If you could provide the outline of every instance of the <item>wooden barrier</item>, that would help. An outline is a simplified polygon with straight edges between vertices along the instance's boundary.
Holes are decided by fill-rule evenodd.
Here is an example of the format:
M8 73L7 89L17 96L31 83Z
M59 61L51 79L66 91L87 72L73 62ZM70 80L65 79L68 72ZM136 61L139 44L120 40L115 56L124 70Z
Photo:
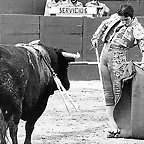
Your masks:
M98 64L92 62L96 62L96 58L95 51L94 49L91 49L91 41L90 41L94 32L99 25L105 18L95 18L95 19L83 17L53 17L34 15L36 16L28 15L23 15L11 14L13 15L3 14L5 15L0 15L0 42L3 43L9 43L14 44L22 42L27 43L33 40L40 39L43 44L49 46L51 46L64 49L67 51L75 53L78 52L82 55L81 56L80 58L76 60L76 62L80 62L83 64L71 64L70 67L70 75L71 73L70 79L78 79L80 80L84 79L85 80L99 79L98 70L94 71ZM141 60L141 56L140 51L138 47L136 47L131 49L128 53L128 61L131 60L139 61ZM138 17L139 21L144 25L144 18L142 17ZM102 46L102 44L99 48L99 53L101 52ZM79 70L83 70L80 72L75 72L77 73L74 72ZM75 78L74 78L74 74L75 74ZM86 62L85 64L83 63Z
M25 15L8 15L4 14L6 15L0 15L0 42L3 43L8 43L15 44L20 42L24 42L26 43L36 39L39 39L39 16Z
M74 52L78 51L81 55L83 53L82 50L83 50L82 48L83 26L83 18L78 18L68 17L70 18L64 17L65 18L59 17L53 17L41 16L40 19L40 30L41 28L40 35L40 39L42 44L48 46L53 46L58 48L62 48L70 52ZM79 59L81 61L83 56Z

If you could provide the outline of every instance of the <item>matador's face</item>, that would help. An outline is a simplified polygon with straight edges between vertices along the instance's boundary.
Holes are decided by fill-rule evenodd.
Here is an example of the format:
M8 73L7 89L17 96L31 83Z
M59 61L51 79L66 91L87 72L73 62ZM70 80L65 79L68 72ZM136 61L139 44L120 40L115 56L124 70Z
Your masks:
M120 18L122 22L125 26L129 26L132 22L134 20L130 17L128 17L120 16Z

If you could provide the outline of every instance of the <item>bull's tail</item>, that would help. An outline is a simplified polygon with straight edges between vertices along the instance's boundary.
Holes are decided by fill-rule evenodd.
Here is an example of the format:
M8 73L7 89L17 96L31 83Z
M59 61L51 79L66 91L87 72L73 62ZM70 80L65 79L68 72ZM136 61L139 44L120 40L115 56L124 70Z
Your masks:
M2 110L0 108L0 144L6 144L7 135L6 130L7 132L7 125L5 121L4 122L4 118Z

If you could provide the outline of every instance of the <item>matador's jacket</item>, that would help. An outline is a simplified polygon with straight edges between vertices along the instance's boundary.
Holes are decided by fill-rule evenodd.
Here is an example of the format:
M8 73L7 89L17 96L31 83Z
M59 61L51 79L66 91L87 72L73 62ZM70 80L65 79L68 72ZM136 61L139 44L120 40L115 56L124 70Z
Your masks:
M113 14L110 18L103 21L94 34L92 40L96 39L98 40L102 39L103 43L104 41L104 46L101 55L100 59L101 65L100 70L101 68L101 74L103 83L103 87L105 96L106 105L108 106L115 105L120 97L121 91L120 80L123 74L124 70L126 66L126 52L137 44L143 54L144 50L144 30L143 26L139 23L136 17L134 19L130 25L131 26L125 26L120 20L120 16L119 18L118 14Z

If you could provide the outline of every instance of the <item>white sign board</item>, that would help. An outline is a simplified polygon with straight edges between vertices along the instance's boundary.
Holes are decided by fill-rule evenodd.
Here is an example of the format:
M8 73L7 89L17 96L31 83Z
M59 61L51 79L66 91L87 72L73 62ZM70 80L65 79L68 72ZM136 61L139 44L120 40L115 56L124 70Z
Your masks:
M84 16L89 17L94 17L92 16L97 14L97 7L51 7L49 10L49 15L61 16L65 17L63 16L74 17L80 17Z

